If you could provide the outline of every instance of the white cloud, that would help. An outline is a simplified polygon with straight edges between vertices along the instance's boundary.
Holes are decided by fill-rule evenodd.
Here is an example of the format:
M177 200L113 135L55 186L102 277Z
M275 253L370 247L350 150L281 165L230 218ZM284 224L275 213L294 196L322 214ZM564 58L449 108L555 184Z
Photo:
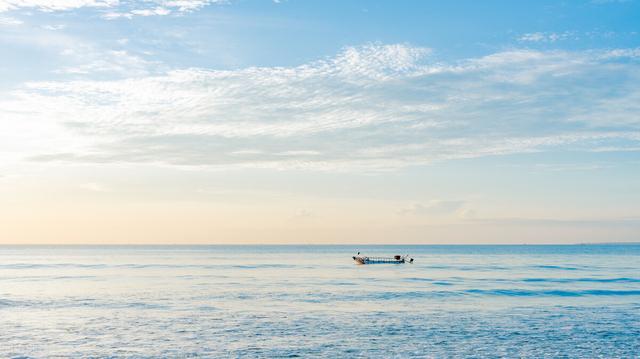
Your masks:
M307 219L316 217L316 215L314 211L309 209L306 209L302 208L304 209L299 209L294 213L293 218L294 219Z
M161 16L167 15L171 13L171 10L168 9L164 7L157 7L153 9L131 10L131 14L135 15L144 16L152 16L156 15Z
M182 13L194 11L215 3L226 3L226 0L179 0L175 1L157 0L135 1L105 0L0 0L0 12L13 11L22 9L43 11L44 12L69 11L84 8L91 8L106 12L102 16L107 19L126 18L131 18L134 16L142 16L167 15L173 12Z
M23 23L23 21L15 18L10 17L0 16L0 26L15 26L22 25Z
M455 213L462 210L462 208L465 203L464 201L440 200L432 200L425 204L418 203L414 204L409 207L401 209L398 213L402 215L409 215L407 214L416 215L447 215Z
M129 12L121 12L112 11L104 13L102 17L107 20L113 20L121 18L131 19L133 18L133 14Z
M383 170L447 160L550 151L591 151L595 148L631 148L640 146L640 72L633 49L576 52L513 50L452 63L431 62L429 50L405 45L368 45L348 48L334 57L294 67L249 68L227 71L200 69L183 69L152 76L143 75L146 64L140 64L141 73L129 78L108 81L86 80L30 83L0 99L0 141L18 129L30 140L17 141L5 152L33 160L98 163L126 162L186 166L331 170Z
M119 0L0 0L0 12L18 9L22 8L35 9L43 11L62 11L86 7L101 8L106 8L115 6L119 4Z
M264 152L260 150L256 150L247 149L243 150L238 150L230 152L231 155L241 155L239 156L248 155L259 155L264 153Z
M66 48L60 53L68 58L68 62L75 63L55 71L64 74L89 75L94 75L102 73L108 73L113 75L136 76L148 75L157 64L153 61L149 61L140 56L132 54L124 50L110 50L104 51L87 45L79 44L74 44L74 48Z
M625 58L629 58L636 59L640 58L640 48L630 48L628 49L616 49L604 52L602 55L602 58L606 59Z
M44 25L40 27L43 28L43 29L53 31L58 31L63 29L66 28L66 25L62 24L57 24L55 25Z
M91 182L89 183L85 183L81 185L80 184L80 188L90 191L95 192L107 192L108 188L103 185L98 183Z
M290 150L288 151L287 151L276 153L276 155L287 156L316 156L321 155L321 152L310 150Z
M577 36L572 32L567 31L562 33L550 32L540 32L528 33L523 35L518 38L519 41L528 42L549 42L551 43L563 40L572 39L577 39Z

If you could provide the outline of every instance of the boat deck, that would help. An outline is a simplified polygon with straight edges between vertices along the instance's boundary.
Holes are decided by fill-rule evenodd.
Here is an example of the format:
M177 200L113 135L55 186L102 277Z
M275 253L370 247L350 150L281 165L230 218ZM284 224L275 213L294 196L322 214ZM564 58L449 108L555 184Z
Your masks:
M405 263L405 259L404 257L400 257L400 259L399 259L392 257L374 257L360 256L356 256L352 258L357 262L361 264L381 264L385 263L392 264L400 264Z

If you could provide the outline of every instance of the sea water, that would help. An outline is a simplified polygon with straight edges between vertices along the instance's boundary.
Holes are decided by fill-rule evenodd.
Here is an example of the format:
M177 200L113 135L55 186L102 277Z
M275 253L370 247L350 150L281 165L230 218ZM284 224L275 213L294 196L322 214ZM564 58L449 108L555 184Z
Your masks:
M640 245L574 245L566 246L0 246L0 357L241 357L412 358L640 358ZM409 254L416 261L412 264L355 265L351 258L358 250L368 255Z

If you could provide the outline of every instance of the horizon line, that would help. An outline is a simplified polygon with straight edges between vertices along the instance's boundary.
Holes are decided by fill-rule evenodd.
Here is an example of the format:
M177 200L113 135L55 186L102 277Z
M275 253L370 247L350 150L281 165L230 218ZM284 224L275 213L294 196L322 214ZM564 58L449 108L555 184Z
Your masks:
M203 247L208 246L265 246L565 246L588 245L640 245L640 241L630 241L628 242L587 242L565 243L402 243L398 244L382 243L283 243L186 243L182 244L174 243L75 243L12 243L0 244L0 247L7 247L11 246L16 247L21 246L25 247L32 246L62 246L70 247L77 246L95 247L102 246L132 246L130 247L159 246L175 247L186 246L194 247L201 246Z

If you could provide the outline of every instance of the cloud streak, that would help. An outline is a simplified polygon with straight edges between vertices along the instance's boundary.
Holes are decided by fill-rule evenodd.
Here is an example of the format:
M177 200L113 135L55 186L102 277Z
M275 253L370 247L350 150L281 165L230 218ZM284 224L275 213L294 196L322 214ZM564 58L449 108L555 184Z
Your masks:
M431 50L402 44L390 45L372 45L346 48L336 56L294 67L254 67L228 71L193 68L170 71L163 74L106 81L84 80L29 83L11 92L0 101L1 127L5 132L31 126L50 129L48 138L38 141L34 138L7 146L6 152L39 162L106 163L151 163L180 166L330 170L384 170L456 159L551 151L592 151L597 148L637 148L640 144L640 71L636 49L579 52L512 50L450 63L437 62L430 56Z
M528 33L521 36L518 40L524 42L548 42L553 43L559 41L570 39L577 39L577 36L571 32L567 31L562 33L548 32L542 32Z
M433 200L425 204L418 203L414 204L410 207L401 209L398 213L402 215L446 215L454 213L461 210L465 202L452 200L447 201L443 200Z
M81 9L92 9L104 12L103 17L107 19L128 18L132 18L135 16L161 16L168 15L172 13L184 13L198 10L206 6L217 3L225 3L225 0L177 0L173 1L159 0L133 1L119 0L0 0L0 12L15 11L23 9L28 10L36 10L44 12L50 12L69 11Z

